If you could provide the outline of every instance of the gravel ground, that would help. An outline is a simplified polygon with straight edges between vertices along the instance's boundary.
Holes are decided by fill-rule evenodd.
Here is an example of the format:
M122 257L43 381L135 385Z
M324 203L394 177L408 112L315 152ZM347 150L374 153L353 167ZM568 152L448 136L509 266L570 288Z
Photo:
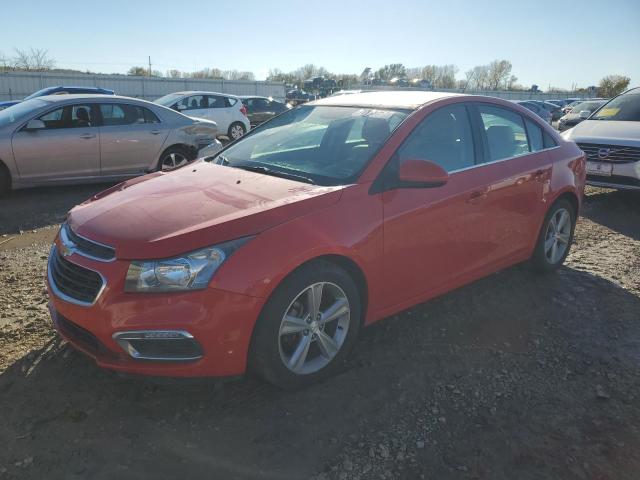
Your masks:
M43 275L50 242L67 209L101 188L96 186L18 192L0 203L0 386L0 478L60 478L127 479L132 478L419 479L640 479L640 196L589 188L586 206L576 230L576 243L565 267L553 275L537 276L524 265L513 267L367 328L346 368L339 376L301 392L283 392L250 378L221 383L208 380L155 380L120 376L98 369L90 360L56 339L47 314Z

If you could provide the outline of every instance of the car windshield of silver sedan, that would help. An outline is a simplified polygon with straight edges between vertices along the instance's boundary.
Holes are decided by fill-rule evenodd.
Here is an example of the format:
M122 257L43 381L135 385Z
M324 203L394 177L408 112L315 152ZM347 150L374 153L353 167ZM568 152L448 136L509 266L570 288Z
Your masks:
M640 90L636 90L622 95L621 95L613 99L594 114L589 120L640 121Z
M27 100L0 111L0 128L14 123L21 120L30 112L47 104L43 100L33 99L31 100Z
M408 115L409 111L354 107L305 105L289 111L260 126L244 138L226 149L213 159L215 163L321 185L344 185L354 182L394 130Z

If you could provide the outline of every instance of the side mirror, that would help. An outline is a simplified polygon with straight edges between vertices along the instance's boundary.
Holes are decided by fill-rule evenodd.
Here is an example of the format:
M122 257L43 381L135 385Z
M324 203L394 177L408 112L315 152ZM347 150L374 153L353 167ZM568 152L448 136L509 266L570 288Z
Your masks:
M583 119L587 119L591 114L591 111L589 110L581 110L579 113L579 117Z
M441 186L447 183L449 179L449 175L439 164L426 160L406 160L399 166L398 176L400 181L407 184L406 186L421 187L427 188Z
M45 123L41 120L37 119L31 119L27 124L25 128L25 130L30 131L34 131L39 130L47 128L46 127Z

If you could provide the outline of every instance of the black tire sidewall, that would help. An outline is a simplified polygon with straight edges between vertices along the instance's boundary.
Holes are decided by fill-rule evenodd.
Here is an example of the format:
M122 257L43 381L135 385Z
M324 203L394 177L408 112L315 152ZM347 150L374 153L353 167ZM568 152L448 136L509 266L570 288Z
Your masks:
M560 267L564 262L570 251L573 241L577 218L577 213L573 204L565 199L558 199L548 210L540 231L532 259L533 265L538 271L545 272L550 272ZM572 224L570 234L568 246L561 259L557 262L552 264L547 259L544 248L545 238L549 222L552 217L559 209L565 209L569 212Z
M249 369L268 382L288 390L302 388L317 382L335 373L343 365L357 338L362 321L362 308L360 295L356 284L346 271L334 264L323 261L315 261L301 267L288 276L276 289L265 305L256 323L250 347L249 362ZM283 364L279 349L279 329L283 315L295 297L307 286L323 281L337 284L345 293L349 301L351 319L345 340L340 350L330 363L318 372L305 375L299 375L292 372Z

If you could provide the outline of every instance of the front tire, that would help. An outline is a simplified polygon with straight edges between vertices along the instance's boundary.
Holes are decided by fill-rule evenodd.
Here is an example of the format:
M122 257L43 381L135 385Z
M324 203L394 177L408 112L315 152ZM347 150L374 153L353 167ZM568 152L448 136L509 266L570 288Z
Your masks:
M266 381L285 389L298 389L317 382L336 372L352 348L357 337L361 322L361 299L355 283L348 273L332 263L318 260L305 265L286 278L273 294L265 306L256 324L251 344L249 367Z
M231 141L237 140L238 139L245 135L246 131L246 127L240 122L235 122L230 125L228 132L228 136Z
M532 262L535 269L541 272L550 272L560 267L564 262L570 250L573 239L577 214L576 210L572 203L564 199L560 199L554 203L547 213L541 229L535 249L532 258Z

